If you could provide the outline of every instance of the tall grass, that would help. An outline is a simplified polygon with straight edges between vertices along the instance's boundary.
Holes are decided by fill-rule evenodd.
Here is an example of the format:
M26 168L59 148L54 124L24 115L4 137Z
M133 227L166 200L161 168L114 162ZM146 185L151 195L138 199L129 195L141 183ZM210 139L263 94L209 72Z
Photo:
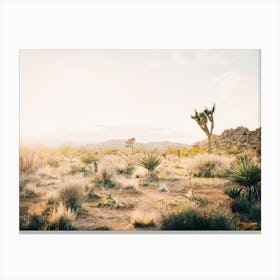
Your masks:
M36 155L32 154L26 154L24 155L20 155L19 160L19 167L20 173L33 173L37 170L42 166L42 163Z
M233 157L217 155L213 154L199 154L188 160L188 169L192 170L197 177L205 177L209 178L214 177L227 177L231 168L232 162L233 164L234 159Z
M72 211L76 211L81 205L83 201L83 196L81 190L78 186L70 186L62 189L59 194L60 199L67 209L71 209Z
M161 227L160 225L161 230L229 230L233 229L233 224L228 218L223 215L214 214L210 215L207 213L198 210L194 208L188 208L177 212L173 212L163 217L161 221Z

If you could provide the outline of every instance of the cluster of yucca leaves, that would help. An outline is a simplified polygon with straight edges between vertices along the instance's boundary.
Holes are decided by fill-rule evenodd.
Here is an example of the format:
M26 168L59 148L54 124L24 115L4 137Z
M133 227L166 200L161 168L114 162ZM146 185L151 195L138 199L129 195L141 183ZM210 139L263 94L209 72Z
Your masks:
M155 153L148 153L140 160L139 165L143 167L148 170L148 176L150 180L154 180L156 177L154 173L154 169L155 171L156 167L158 167L161 162L161 160L159 156Z
M236 162L233 167L231 174L231 177L233 181L237 183L243 188L245 188L246 191L244 195L244 198L248 200L254 199L260 200L260 197L259 192L257 188L257 184L261 181L261 169L253 163L252 159L245 155L241 155L243 156L238 157Z
M241 193L242 187L239 187L231 186L224 189L224 194L228 195L231 199L235 199L239 197L240 193Z

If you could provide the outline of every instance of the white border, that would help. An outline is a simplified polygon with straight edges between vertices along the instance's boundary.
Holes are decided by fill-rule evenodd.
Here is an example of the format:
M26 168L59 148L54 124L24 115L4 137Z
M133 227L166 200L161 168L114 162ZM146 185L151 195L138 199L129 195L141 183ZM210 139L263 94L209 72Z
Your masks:
M280 279L279 267L279 185L279 62L279 1L150 1L119 2L103 1L10 1L1 1L1 194L1 241L0 248L1 252L0 275L2 279L204 279ZM229 234L225 235L210 234L198 235L193 234L179 235L80 235L76 234L44 235L28 235L18 234L18 172L17 168L19 115L18 110L18 51L25 48L184 48L239 48L262 49L262 160L263 164L262 223L262 233L258 235Z

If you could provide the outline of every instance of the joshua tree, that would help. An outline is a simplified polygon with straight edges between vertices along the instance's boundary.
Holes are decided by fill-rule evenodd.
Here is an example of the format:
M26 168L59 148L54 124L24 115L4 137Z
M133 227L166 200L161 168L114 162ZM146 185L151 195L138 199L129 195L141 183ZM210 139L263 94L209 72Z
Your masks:
M214 127L214 119L213 115L215 110L215 103L212 108L212 109L205 108L203 111L199 112L195 109L195 114L190 116L192 117L191 118L195 120L207 136L208 140L208 153L211 153L211 145L212 135ZM209 128L207 124L209 120L211 125Z
M133 138L129 138L126 142L126 147L131 148L131 153L133 153L134 145L136 140L133 136Z

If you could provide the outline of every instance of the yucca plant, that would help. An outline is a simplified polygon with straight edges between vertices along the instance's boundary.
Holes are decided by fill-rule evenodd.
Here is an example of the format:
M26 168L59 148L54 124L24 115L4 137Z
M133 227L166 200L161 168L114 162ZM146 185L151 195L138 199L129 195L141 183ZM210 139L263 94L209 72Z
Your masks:
M156 177L154 173L154 170L160 165L161 161L160 157L157 154L153 153L148 153L140 160L139 165L143 167L148 170L148 177L150 180L154 180Z
M228 187L224 189L224 194L228 195L231 199L235 199L239 197L240 193L241 193L242 187L236 187L230 186L232 187Z
M245 199L250 200L255 199L260 200L260 197L259 192L257 189L257 185L261 180L261 169L253 163L252 159L245 155L241 155L243 156L238 157L236 162L233 167L231 174L231 180L239 184L242 188L246 188L246 193L245 191L244 197Z

